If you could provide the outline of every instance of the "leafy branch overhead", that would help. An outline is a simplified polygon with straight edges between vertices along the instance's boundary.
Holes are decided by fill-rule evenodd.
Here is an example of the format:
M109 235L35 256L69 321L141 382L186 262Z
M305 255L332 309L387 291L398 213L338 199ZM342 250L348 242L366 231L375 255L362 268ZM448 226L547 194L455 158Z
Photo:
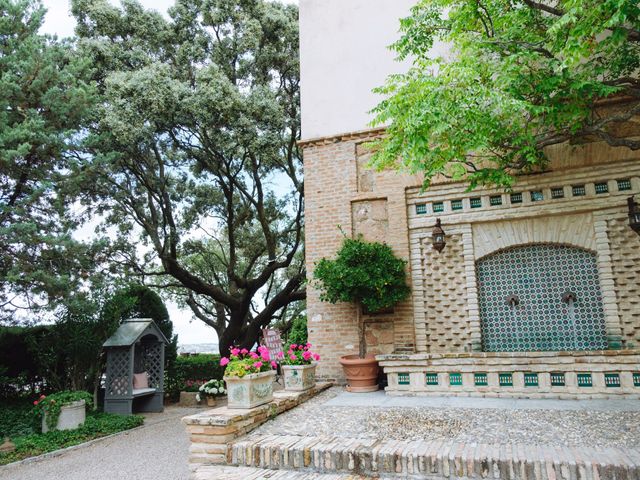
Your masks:
M394 75L377 92L387 97L374 109L376 125L388 125L387 136L379 141L373 163L379 168L393 167L424 173L426 186L437 174L467 180L472 188L480 184L510 187L516 174L539 171L548 164L549 147L565 143L604 142L613 147L640 150L640 128L636 125L640 107L640 6L636 0L555 0L538 2L533 0L422 0L411 10L411 16L401 21L402 38L392 46L401 59L413 59L413 66L406 74ZM432 52L448 50L438 57Z

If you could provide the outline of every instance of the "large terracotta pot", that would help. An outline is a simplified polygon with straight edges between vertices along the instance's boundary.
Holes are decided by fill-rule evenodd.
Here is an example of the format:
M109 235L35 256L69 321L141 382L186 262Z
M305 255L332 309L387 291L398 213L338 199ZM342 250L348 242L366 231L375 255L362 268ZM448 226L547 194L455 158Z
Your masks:
M341 356L340 360L348 383L347 390L351 392L370 392L378 390L378 386L377 382L379 367L374 355L368 355L363 359L356 355Z

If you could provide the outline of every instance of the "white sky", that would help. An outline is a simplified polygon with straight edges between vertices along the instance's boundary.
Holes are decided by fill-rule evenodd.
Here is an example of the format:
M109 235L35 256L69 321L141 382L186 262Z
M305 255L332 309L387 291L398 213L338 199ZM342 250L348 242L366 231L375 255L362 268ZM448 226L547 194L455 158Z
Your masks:
M181 310L171 302L167 302L167 307L174 325L174 331L179 337L179 344L217 343L217 336L214 330L199 320L193 319L190 310ZM44 33L56 34L60 37L68 37L74 35L75 21L70 13L70 2L66 0L41 0L48 11L42 29ZM165 14L167 9L174 4L175 0L138 0L145 8L151 8ZM281 0L285 3L297 4L299 0ZM114 4L119 4L119 0L109 0Z

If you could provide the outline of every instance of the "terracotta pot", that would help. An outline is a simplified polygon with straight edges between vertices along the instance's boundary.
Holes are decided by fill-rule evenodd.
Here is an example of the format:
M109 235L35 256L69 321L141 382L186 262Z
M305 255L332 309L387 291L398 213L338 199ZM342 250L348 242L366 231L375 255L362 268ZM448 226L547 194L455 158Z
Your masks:
M370 392L378 390L378 386L377 382L379 367L374 355L367 355L363 360L357 355L348 355L340 357L340 360L348 383L347 390L351 392Z
M216 404L216 398L212 396L207 396L206 398L207 406L212 407L214 407Z

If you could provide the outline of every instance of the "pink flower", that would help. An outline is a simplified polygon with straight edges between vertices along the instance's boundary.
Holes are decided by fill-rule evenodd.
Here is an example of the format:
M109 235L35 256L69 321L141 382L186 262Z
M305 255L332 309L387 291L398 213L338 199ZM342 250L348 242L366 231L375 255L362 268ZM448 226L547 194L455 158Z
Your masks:
M264 364L260 361L258 361L254 363L253 366L254 367L258 369L260 369L263 365Z
M285 352L281 351L279 353L278 351L277 357L281 359L284 358L284 353Z
M296 349L297 345L298 344L291 344L289 348L289 350L291 350Z
M299 345L298 348L298 350L303 350L304 348L304 346L303 345Z
M251 352L250 354L250 358L255 359L261 358L254 352Z
M306 346L307 350L308 349L312 347L312 344L311 343L307 343Z
M231 352L231 355L236 356L238 356L240 354L240 350L237 348L232 348L230 352Z
M320 355L318 354L313 354L313 357L315 361L319 361L320 359Z
M297 359L296 355L292 354L289 355L290 360L295 361Z
M309 361L311 359L312 355L312 353L308 351L304 351L302 356L305 361Z
M37 406L39 402L37 400L32 403L34 404L32 405Z
M229 358L225 357L222 357L220 361L220 365L222 366L226 366L230 361Z
M265 361L269 361L270 359L270 355L268 351L267 350L260 352L261 354L261 358Z
M273 369L277 369L277 363L275 361L271 361L271 366Z
M251 368L249 365L246 364L242 366L245 368L243 369L247 370Z
M247 355L245 354L249 353L247 349L245 348L244 348L239 352L243 355Z

